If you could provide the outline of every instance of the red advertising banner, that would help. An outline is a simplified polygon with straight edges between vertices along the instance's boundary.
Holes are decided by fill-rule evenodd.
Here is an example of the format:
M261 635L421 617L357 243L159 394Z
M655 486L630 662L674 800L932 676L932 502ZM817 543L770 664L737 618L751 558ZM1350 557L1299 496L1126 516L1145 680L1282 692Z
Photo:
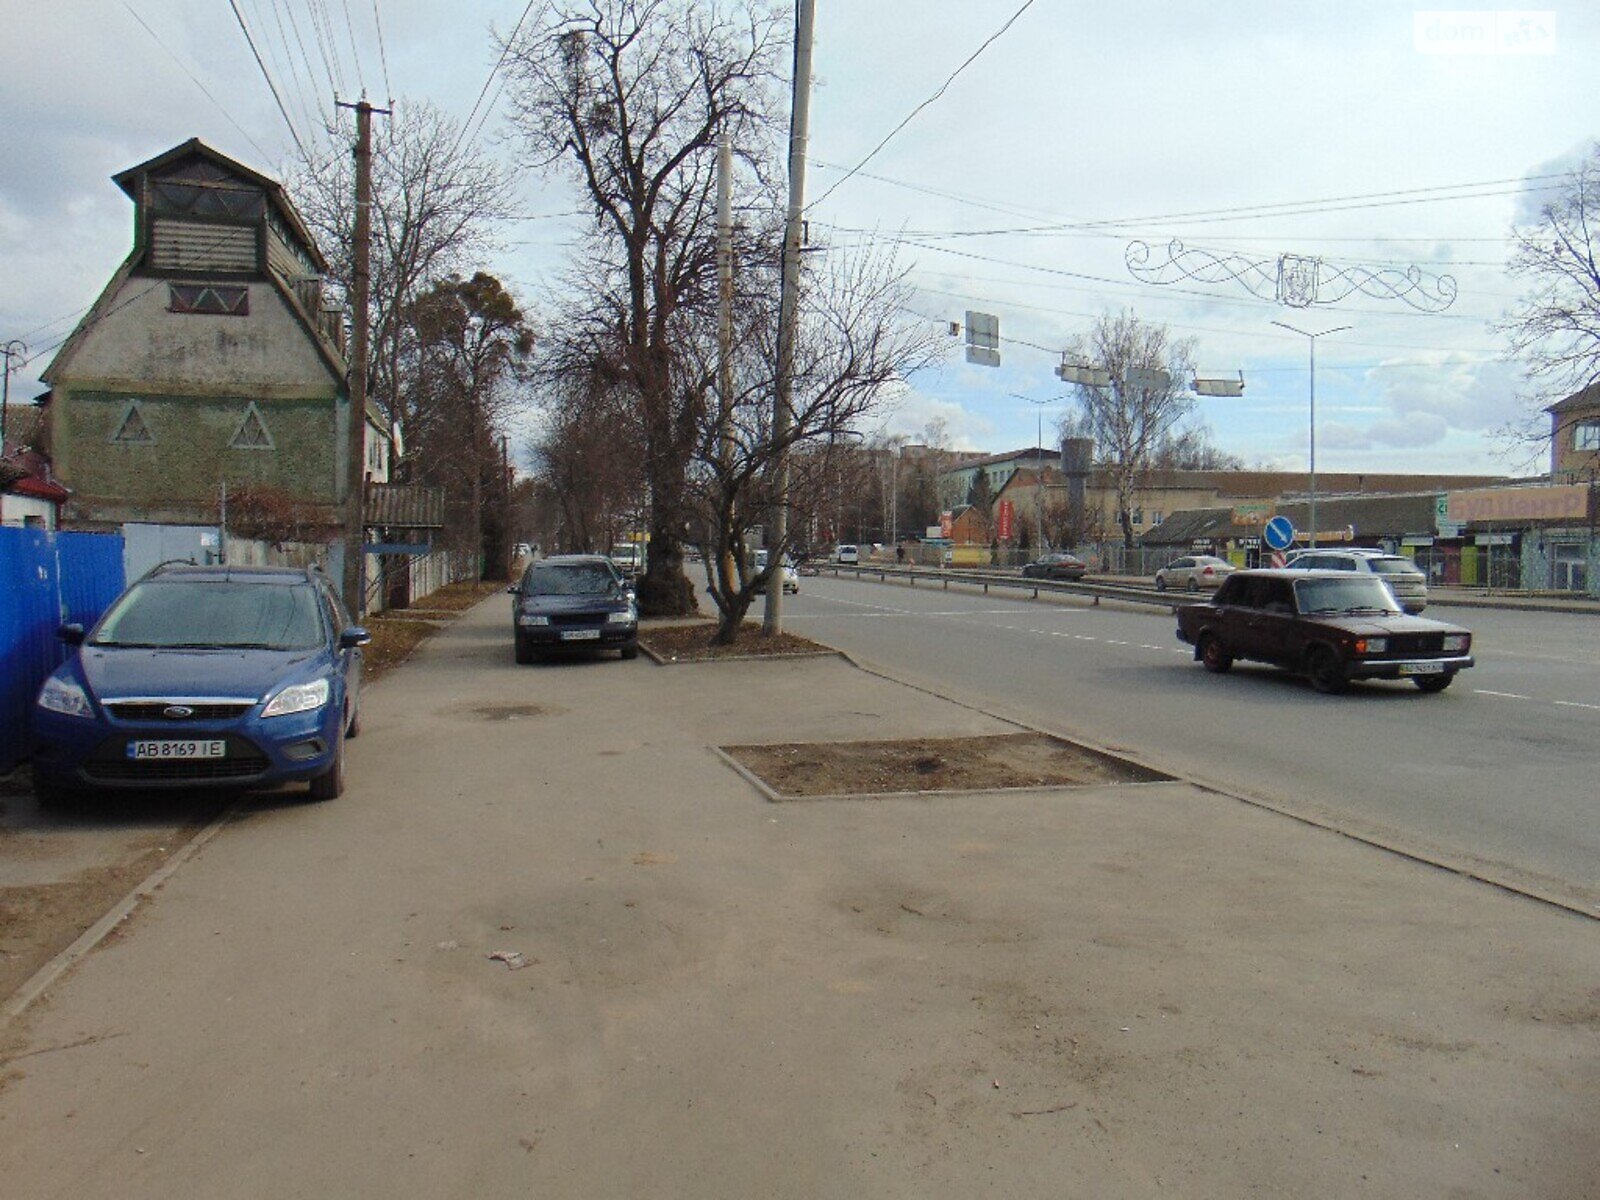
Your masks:
M1012 540L1014 529L1014 506L1012 500L1000 500L998 507L998 524L997 535L1000 540L1007 541Z
M946 510L940 513L940 523L941 537L949 541L953 536L953 511Z

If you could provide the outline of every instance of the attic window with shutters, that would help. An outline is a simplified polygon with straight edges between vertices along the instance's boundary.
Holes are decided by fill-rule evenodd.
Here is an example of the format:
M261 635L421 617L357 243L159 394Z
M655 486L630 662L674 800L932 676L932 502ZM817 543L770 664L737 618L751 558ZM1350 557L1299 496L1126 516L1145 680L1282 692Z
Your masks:
M199 284L174 284L169 284L169 312L215 315L247 316L249 312L249 288L241 285Z
M138 401L129 400L125 406L123 412L114 432L109 440L114 444L129 445L154 445L156 440L142 414Z
M275 448L260 411L253 400L248 406L243 419L230 443L231 448L249 450L271 450Z

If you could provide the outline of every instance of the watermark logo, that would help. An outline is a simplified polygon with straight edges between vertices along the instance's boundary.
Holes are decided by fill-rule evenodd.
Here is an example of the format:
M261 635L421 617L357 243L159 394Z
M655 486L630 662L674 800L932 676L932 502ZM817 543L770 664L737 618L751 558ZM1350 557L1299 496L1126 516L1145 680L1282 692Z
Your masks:
M1555 54L1555 10L1424 10L1414 12L1414 43L1418 53L1433 55L1522 55Z

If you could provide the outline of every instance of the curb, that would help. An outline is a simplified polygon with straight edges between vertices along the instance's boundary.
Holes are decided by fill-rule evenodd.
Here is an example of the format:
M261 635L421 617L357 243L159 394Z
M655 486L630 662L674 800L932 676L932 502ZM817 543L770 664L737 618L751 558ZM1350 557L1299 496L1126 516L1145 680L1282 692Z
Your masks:
M1019 728L1078 743L1108 755L1130 761L1205 792L1241 803L1353 841L1423 866L1427 866L1590 921L1600 922L1600 903L1586 908L1580 901L1496 876L1444 855L1408 849L1381 836L1346 827L1318 815L1297 811L1291 807L1183 772L1160 767L1126 751L1114 750L1084 738L1043 727L897 676L884 669L862 663L841 650L840 657L862 672L937 698ZM771 791L758 783L763 792ZM736 765L741 774L749 775Z
M40 968L9 997L0 1013L0 1024L7 1024L16 1019L68 971L91 952L142 903L151 896L183 865L233 821L240 811L241 805L236 802L197 833L68 946Z

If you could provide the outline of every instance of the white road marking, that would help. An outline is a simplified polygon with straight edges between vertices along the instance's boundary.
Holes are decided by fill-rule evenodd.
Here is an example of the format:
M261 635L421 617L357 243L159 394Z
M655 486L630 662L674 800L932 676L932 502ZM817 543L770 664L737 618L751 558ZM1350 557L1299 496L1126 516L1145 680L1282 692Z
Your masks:
M1529 700L1533 698L1527 695L1495 691L1483 689L1474 689L1474 694L1504 698L1523 700Z
M1592 704L1580 702L1561 701L1557 700L1552 703L1559 706L1579 708L1589 710L1600 711L1600 704Z

